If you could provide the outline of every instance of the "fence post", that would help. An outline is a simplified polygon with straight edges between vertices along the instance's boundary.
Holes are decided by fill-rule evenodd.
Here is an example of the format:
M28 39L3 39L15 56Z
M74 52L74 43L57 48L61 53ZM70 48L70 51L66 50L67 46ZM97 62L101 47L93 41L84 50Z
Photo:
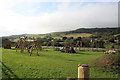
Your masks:
M89 78L89 66L85 64L81 65L79 63L78 68L78 80L88 80Z

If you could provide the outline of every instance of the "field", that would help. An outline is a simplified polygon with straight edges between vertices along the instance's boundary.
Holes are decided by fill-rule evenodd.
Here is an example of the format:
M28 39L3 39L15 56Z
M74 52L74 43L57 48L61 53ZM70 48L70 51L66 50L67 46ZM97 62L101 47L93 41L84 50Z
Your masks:
M91 61L103 55L103 52L99 52L83 51L78 51L76 52L78 53L74 54L63 53L59 51L54 51L51 49L45 49L39 52L40 56L36 56L35 52L33 52L32 56L28 56L30 55L25 51L24 53L17 52L13 49L2 49L2 65L3 71L2 69L3 74L3 78L77 78L77 65L80 64L87 64ZM101 70L97 68L90 68L90 78L117 78L118 76L119 75L112 73L114 72L106 72Z
M75 38L80 37L88 37L92 35L93 34L85 33L75 33L77 34L73 34L63 35L67 37L73 37Z
M70 37L76 38L79 37L89 37L93 34L85 33L77 33L73 34L61 35L62 37L58 36L52 38L59 39L63 37Z

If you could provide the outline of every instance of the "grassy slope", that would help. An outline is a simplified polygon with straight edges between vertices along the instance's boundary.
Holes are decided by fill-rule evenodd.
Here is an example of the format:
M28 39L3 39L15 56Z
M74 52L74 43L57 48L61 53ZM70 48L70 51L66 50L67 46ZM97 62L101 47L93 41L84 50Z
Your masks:
M72 54L62 53L57 51L47 50L49 51L44 50L39 52L40 54L40 56L36 56L36 54L34 54L31 56L27 55L29 54L25 52L23 53L18 52L18 53L14 50L7 50L3 49L3 67L3 78L36 78L69 78L67 77L77 78L77 65L79 64L83 64L87 63L92 60L102 55L104 53L100 52L90 52L78 51L77 54ZM112 77L116 77L118 76L111 73L102 72L98 70L94 69L91 69L91 73L90 77L92 78L96 78L105 77L103 78Z
M52 38L61 39L59 38L66 37L75 37L73 38L82 37L89 37L93 34L85 33L74 33L76 34L71 34L63 35L54 37ZM63 37L61 37L61 36L62 36Z
M75 38L80 37L88 37L92 35L93 34L85 33L75 33L77 34L73 34L63 35L67 37L73 37Z

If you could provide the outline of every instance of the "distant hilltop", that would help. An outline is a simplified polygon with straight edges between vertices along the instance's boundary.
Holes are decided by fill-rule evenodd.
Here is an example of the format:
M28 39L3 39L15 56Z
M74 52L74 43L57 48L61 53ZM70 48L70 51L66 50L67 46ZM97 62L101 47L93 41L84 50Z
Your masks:
M100 33L104 34L105 33L109 33L111 35L115 35L120 34L120 27L115 27L117 28L80 28L75 30L69 31L60 32L56 32L45 34L26 34L16 35L6 36L4 37L3 35L3 38L8 38L12 39L10 38L15 39L23 36L34 37L38 37L42 38L47 37L56 37L60 36L58 37L62 36L60 37L65 36L69 36L73 35L77 36L75 35L80 36L82 36L78 34L82 34L83 37L86 36L85 33L86 35L87 33L87 37L91 35L92 34L96 33Z

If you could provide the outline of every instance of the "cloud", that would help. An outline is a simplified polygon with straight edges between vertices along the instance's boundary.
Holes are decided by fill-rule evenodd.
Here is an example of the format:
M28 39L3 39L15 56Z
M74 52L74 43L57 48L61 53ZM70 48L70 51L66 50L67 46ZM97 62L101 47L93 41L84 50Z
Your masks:
M116 27L118 23L118 19L117 3L112 3L114 2L109 3L80 3L75 0L74 2L78 2L73 4L73 1L74 0L66 0L60 1L62 0L57 0L57 2L61 2L60 4L56 6L57 8L57 10L51 13L45 12L40 15L34 15L30 16L22 15L24 14L14 12L11 8L19 4L21 7L23 3L24 4L28 4L29 3L30 5L35 4L37 4L41 2L43 2L46 0L1 0L0 3L0 36L7 35L19 34L30 33L35 34L35 33L39 34L52 32L61 31L73 30L78 28L87 27ZM25 11L29 14L36 12L34 11L40 9L38 7L34 7L27 10ZM108 2L113 0L105 0ZM97 0L97 2L98 2L101 0ZM39 14L39 13L40 12L36 13ZM54 0L50 0L52 1ZM80 1L82 2L82 0ZM85 1L87 0L83 0ZM47 3L47 0L46 1ZM116 1L118 0L115 0ZM67 2L64 2L65 1Z

